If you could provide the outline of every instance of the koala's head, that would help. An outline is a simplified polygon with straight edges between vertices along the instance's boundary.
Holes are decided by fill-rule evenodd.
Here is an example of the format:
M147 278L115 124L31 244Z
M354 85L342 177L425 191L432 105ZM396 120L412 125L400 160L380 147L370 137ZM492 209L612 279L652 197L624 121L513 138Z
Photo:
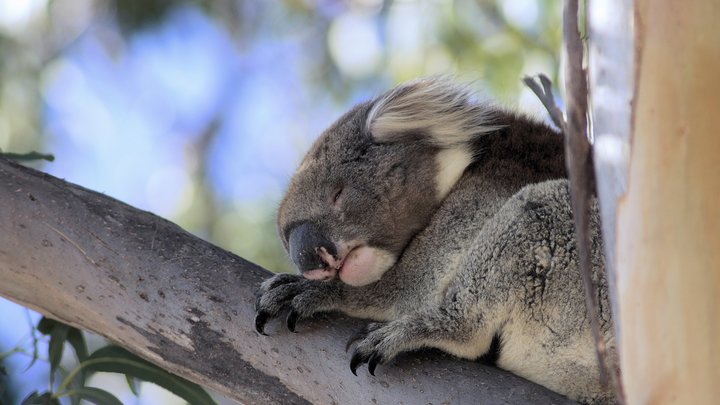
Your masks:
M442 79L425 79L400 86L373 101L356 106L337 121L319 137L305 157L291 182L278 212L278 227L284 245L294 263L305 277L311 279L330 279L338 276L345 283L356 286L364 285L377 281L396 261L413 237L428 224L434 212L473 158L469 143L475 136L495 129L484 124L490 109L474 102L471 91Z

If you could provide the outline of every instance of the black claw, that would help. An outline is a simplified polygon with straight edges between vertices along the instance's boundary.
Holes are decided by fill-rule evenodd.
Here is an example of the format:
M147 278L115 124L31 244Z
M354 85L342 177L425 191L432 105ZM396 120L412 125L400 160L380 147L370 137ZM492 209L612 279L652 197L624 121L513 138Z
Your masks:
M297 312L293 309L289 313L286 319L286 323L287 327L291 332L296 333L297 333L295 329L296 327L296 323L299 318L299 313Z
M255 320L255 326L256 330L259 334L267 336L267 335L264 331L264 327L268 319L268 313L263 311L259 311L256 315Z
M358 366L364 362L363 356L359 353L355 352L351 358L350 367L351 370L354 375L357 376L356 369L357 371Z
M368 370L371 375L375 376L374 372L377 365L380 361L381 357L377 352L373 352L369 359L368 364Z

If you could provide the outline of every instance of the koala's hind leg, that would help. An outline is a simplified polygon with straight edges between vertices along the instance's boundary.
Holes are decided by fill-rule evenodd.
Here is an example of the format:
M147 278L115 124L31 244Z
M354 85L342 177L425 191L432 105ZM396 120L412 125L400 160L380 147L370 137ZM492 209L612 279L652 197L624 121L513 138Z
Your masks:
M355 373L358 366L364 363L368 363L368 371L374 375L374 371L377 364L384 364L403 352L424 348L436 348L460 357L474 359L489 351L494 335L494 330L482 328L483 323L479 320L471 326L463 317L453 315L441 308L424 313L418 313L404 316L386 323L371 323L352 338L348 346L357 341L351 360L351 370Z

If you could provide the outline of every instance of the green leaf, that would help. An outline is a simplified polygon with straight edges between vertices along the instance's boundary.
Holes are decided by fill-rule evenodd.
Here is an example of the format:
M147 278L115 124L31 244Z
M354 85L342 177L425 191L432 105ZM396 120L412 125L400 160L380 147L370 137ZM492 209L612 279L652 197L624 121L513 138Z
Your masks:
M126 374L126 380L129 387L132 392L136 397L139 396L139 389L137 381L134 377L131 376Z
M88 350L86 342L82 332L78 329L70 327L68 331L67 337L67 341L72 345L79 363L83 361L88 357Z
M38 394L36 390L22 401L21 405L61 405L58 399L54 398L50 392L46 392L42 394Z
M48 355L51 367L50 376L52 382L55 372L60 362L62 355L64 346L68 333L70 327L60 323L58 323L52 328L49 346Z
M55 320L46 317L42 317L38 323L36 327L37 330L44 335L50 335L50 334L55 326L61 324L61 323Z
M175 394L191 404L208 405L216 403L208 393L198 385L168 372L118 346L108 345L94 352L71 373L67 377L61 386L60 391L67 386L75 375L82 370L93 372L105 372L120 373L153 383Z
M0 157L6 158L19 161L38 160L43 159L51 162L55 159L54 155L50 154L44 154L34 151L26 153L21 154L15 153L0 153Z
M74 350L79 363L87 359L88 355L88 351L86 342L83 333L79 329L70 327L68 331L67 337L67 341L71 344ZM85 372L81 372L79 385L84 387L85 381Z
M5 376L7 375L7 371L5 367L1 365L0 366L0 374L1 376Z
M102 389L91 387L78 387L57 395L59 397L69 396L72 397L85 400L98 405L123 405L119 399L112 394Z

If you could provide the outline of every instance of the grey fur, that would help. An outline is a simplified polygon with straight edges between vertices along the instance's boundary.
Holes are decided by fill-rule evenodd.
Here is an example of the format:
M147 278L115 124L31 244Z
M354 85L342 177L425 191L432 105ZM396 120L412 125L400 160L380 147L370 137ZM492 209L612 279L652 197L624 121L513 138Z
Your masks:
M293 330L295 321L327 310L375 320L358 335L351 366L368 363L370 371L402 352L430 346L466 358L476 358L488 352L494 337L500 341L497 365L584 403L613 403L611 391L600 386L577 260L561 137L545 125L495 107L476 104L465 89L438 78L404 85L371 102L359 105L343 116L316 141L293 178L278 213L278 226L286 249L294 227L310 222L324 238L333 242L354 240L392 255L392 261L380 271L379 281L352 287L336 278L326 281L309 280L297 275L278 274L261 285L258 299L256 325L261 333L265 322L290 307ZM593 272L600 291L602 335L616 364L596 204L591 215ZM418 117L422 113L424 126L410 125L406 117ZM386 121L380 134L373 132L373 122Z

